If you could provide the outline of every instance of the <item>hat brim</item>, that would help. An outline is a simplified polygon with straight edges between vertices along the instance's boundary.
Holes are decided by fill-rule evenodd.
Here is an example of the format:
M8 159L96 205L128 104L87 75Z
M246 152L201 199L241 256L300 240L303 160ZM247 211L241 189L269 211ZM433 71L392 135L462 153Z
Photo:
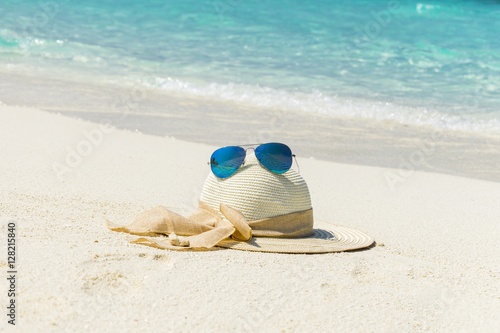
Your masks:
M245 242L230 240L225 240L218 243L217 246L239 250L265 252L288 253L304 254L309 253L319 253L340 252L361 249L371 246L374 242L373 238L362 232L352 228L341 226L319 221L314 221L314 234L308 237L302 238L282 238L260 237L253 237L249 241Z

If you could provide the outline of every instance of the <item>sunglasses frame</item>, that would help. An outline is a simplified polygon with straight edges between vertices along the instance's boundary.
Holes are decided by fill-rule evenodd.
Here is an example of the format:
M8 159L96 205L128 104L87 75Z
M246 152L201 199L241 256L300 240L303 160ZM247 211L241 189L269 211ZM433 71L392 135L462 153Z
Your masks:
M255 152L256 149L260 146L266 144L272 143L276 143L281 144L286 146L291 150L289 146L285 144L276 142L269 142L267 143L243 144L244 145L234 145L221 147L217 149L213 152L211 156L218 150L221 149L231 147L240 147L244 149L245 151L245 157L238 169L245 165L246 159L246 154L249 149L251 149ZM297 161L296 156L296 155L292 153L291 155L292 159L294 159L297 165L298 171L299 174L300 172L300 167ZM264 165L259 161L259 163L265 168L271 172L275 173ZM221 179L225 179L231 177L234 173L229 176L224 178L221 178L214 174L217 177ZM206 163L210 166L213 162L211 159L210 161ZM214 173L212 169L211 171L213 173ZM249 148L244 148L247 147Z

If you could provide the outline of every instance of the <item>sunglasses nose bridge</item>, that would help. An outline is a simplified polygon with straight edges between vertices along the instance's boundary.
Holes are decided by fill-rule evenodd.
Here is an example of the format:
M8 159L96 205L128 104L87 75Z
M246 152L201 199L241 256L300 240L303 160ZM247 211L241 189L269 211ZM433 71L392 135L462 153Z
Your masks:
M243 165L245 165L247 152L249 150L253 150L253 151L255 155L255 149L257 148L253 147L248 147L250 148L245 148L245 158L242 164Z

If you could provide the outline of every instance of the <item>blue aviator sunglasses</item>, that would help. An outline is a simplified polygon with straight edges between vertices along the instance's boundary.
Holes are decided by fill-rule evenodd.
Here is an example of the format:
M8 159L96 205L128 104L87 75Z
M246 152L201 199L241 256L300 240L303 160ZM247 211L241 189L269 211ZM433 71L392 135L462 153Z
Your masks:
M252 148L242 148L248 146L256 146L256 144L251 144L253 145L230 146L217 149L211 156L209 164L214 175L223 179L232 176L240 167L244 162L247 149L254 149ZM290 148L286 145L281 143L267 143L258 145L254 150L256 157L263 166L274 173L281 174L289 170L292 164L292 157L296 157L292 153Z

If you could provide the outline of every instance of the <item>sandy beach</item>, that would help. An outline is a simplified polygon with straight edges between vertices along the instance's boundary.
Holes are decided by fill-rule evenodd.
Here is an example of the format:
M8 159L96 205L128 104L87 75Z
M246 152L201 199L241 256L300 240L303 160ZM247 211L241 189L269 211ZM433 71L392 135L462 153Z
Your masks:
M35 109L0 105L0 240L5 252L0 258L3 318L0 322L0 331L83 331L294 332L330 331L342 332L495 332L500 325L500 251L497 243L500 232L500 183L437 173L340 163L298 156L301 174L309 186L316 219L359 229L375 238L377 245L364 251L311 255L291 255L247 252L223 249L205 252L173 252L128 243L134 236L108 231L105 219L126 225L140 212L161 204L183 215L195 210L203 182L210 170L206 163L215 146L124 130ZM7 239L9 222L16 227L16 327L7 324Z

